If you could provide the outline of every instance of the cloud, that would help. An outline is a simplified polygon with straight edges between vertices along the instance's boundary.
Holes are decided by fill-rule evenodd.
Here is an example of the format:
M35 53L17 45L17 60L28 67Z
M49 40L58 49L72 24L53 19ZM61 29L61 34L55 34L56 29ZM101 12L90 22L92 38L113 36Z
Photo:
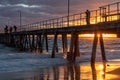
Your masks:
M1 8L6 7L17 7L30 8L42 8L42 5L29 5L21 3L22 4L13 4L15 5L9 4L4 4L6 5L0 4L0 6Z
M64 16L68 15L67 14L68 4L68 0L0 0L0 18L2 18L2 20L0 20L0 24L2 25L3 23L3 25L7 24L8 19L10 19L10 22L13 24L19 25L19 18L20 16L18 11L21 11L22 15L22 20L23 24L27 24L33 22L31 23L35 22L39 22L39 21L48 19ZM86 11L86 9L95 10L93 9L97 9L100 7L98 6L109 4L115 2L119 2L119 0L70 0L70 14L80 13Z

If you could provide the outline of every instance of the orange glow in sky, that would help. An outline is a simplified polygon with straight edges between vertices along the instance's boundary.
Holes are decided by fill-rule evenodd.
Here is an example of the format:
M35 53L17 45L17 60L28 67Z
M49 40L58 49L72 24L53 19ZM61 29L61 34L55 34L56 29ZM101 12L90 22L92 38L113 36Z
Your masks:
M115 34L103 34L103 37L107 38L112 37L116 38L118 36ZM87 37L85 38L90 37L92 37L90 38L94 37L94 34L79 34L79 37ZM70 33L69 35L68 33L67 37L71 37ZM54 37L54 35L49 35L49 37ZM60 35L58 35L58 37L63 37ZM99 34L98 35L99 37Z
M80 37L94 37L94 34L82 34L80 35L78 36ZM115 34L103 34L103 37L117 37L117 35Z

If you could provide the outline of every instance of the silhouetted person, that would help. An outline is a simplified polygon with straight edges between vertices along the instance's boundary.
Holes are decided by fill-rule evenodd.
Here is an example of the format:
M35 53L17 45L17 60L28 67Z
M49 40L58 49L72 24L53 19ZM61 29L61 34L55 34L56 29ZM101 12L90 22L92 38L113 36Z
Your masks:
M11 33L13 29L14 28L10 27L9 32Z
M6 25L5 29L4 27L4 32L7 33L8 33L8 26Z
M18 31L17 30L17 28L14 24L13 29L14 27L14 32Z
M86 22L88 26L90 23L90 11L88 10L86 10L85 14L86 12Z

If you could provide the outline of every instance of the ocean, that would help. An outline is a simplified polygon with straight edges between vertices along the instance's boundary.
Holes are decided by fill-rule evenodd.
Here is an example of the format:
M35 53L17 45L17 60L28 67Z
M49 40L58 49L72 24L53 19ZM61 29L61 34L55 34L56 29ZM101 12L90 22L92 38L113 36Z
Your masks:
M120 39L118 38L104 38L105 51L106 53L107 61L106 65L103 65L102 61L101 63L101 53L99 43L98 43L96 55L96 63L95 68L97 69L94 69L94 67L91 67L90 62L91 54L92 50L93 38L79 38L79 43L80 57L77 57L76 62L76 64L69 64L69 63L65 58L66 54L64 53L63 55L62 50L62 42L60 37L58 40L59 53L56 53L56 58L51 58L51 54L50 54L52 50L53 39L54 38L50 37L48 42L49 44L49 51L47 54L45 50L43 54L39 54L38 52L24 52L20 51L17 49L8 47L2 44L0 44L0 80L119 80L120 78L119 79L120 71L119 73L120 67ZM70 38L67 39L68 43L70 44ZM69 44L68 47L69 49Z

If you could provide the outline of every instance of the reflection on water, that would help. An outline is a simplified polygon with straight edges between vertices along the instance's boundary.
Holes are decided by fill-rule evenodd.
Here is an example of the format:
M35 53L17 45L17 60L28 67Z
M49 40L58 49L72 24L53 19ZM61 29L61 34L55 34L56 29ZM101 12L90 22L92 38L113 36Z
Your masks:
M104 63L102 64L97 65L99 64L96 65L91 65L92 73L93 80L105 80L106 68L106 64Z
M120 78L119 79L119 74L116 75L113 73L111 73L111 69L112 71L113 72L112 68L113 70L113 65L106 66L106 64L99 63L95 65L93 65L91 66L87 64L83 64L79 65L78 64L70 65L70 64L66 66L55 67L49 68L42 70L40 70L40 72L41 74L37 76L35 76L31 78L19 79L22 80L109 80L107 79L112 80L119 80ZM114 69L119 68L115 66ZM120 68L119 69L120 71Z

